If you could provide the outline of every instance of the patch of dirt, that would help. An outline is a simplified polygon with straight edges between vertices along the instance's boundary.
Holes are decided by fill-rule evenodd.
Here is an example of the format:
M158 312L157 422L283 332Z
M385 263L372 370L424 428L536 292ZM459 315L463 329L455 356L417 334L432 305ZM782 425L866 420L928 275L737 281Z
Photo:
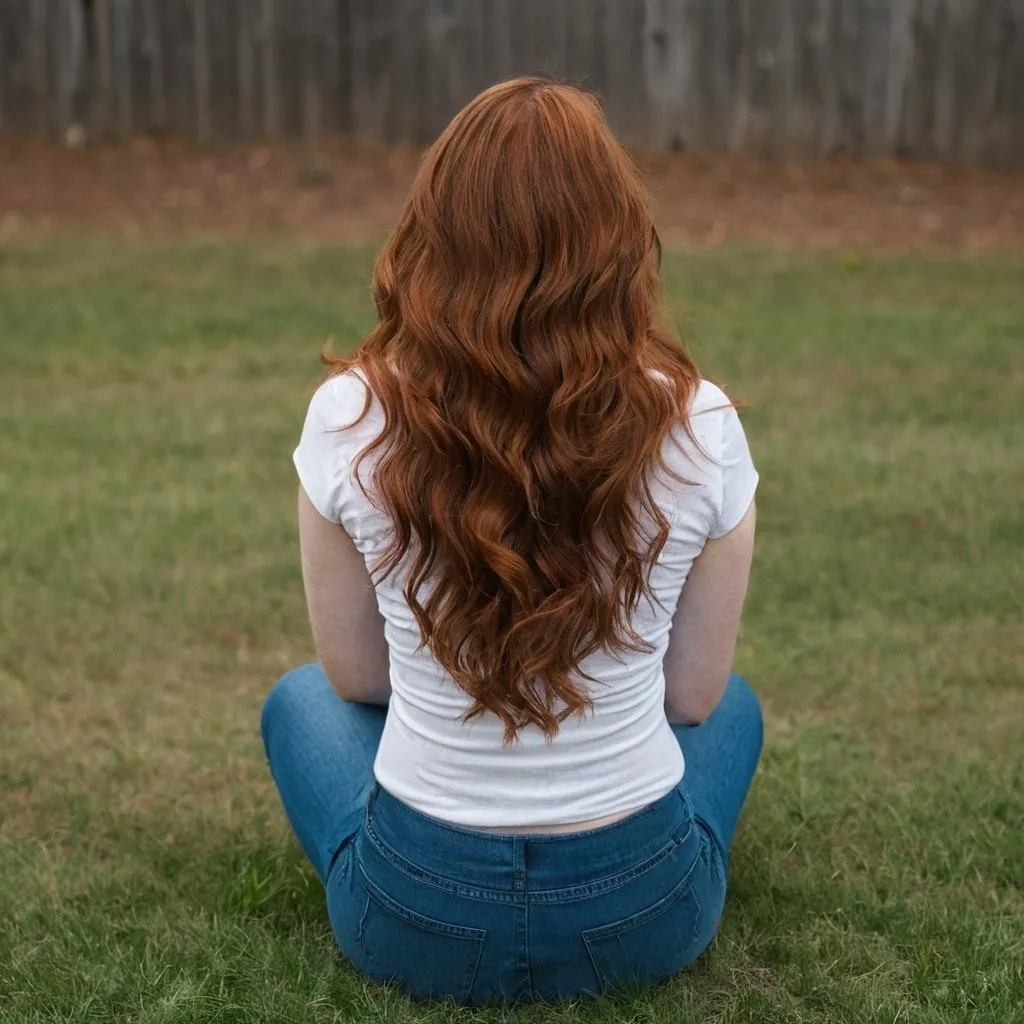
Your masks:
M196 233L236 235L271 232L332 239L373 238L387 231L395 220L417 164L418 152L334 143L312 163L290 149L261 146L224 146L205 150L183 143L140 139L121 147L99 147L76 150L10 140L0 141L0 240L90 227L131 236L164 238ZM1024 251L1024 173L998 174L892 161L836 161L815 165L772 165L726 156L663 154L640 159L656 201L659 229L666 242L713 246L734 241L861 251Z

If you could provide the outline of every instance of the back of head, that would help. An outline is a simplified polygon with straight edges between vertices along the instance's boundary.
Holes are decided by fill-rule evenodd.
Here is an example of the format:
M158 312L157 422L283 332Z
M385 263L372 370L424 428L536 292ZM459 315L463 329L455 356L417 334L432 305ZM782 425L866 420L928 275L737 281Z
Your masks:
M569 86L520 78L486 90L459 113L425 156L398 226L378 258L373 281L379 321L351 359L330 360L338 372L358 363L385 412L386 426L377 441L372 490L394 525L392 544L376 571L386 575L402 564L407 598L433 656L474 701L469 716L489 711L502 717L508 741L529 723L553 737L561 720L590 706L578 667L593 652L646 648L629 623L669 530L648 486L667 430L685 417L699 380L695 366L660 325L659 247L646 192L628 156L611 134L595 99Z

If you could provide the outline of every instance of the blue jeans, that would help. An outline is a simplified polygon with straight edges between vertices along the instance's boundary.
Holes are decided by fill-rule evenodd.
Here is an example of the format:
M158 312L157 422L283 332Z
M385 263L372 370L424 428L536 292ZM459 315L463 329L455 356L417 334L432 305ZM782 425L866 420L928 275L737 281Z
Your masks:
M537 836L499 834L456 827L423 815L395 799L375 783L372 767L386 716L386 708L345 702L333 692L320 666L312 663L282 677L264 704L261 727L270 767L292 828L326 888L329 917L341 950L360 972L381 981L394 980L413 997L449 996L462 1003L566 999L631 983L651 983L680 970L698 958L717 930L725 896L728 849L761 752L762 720L757 698L744 680L733 676L717 709L700 727L673 727L687 762L682 784L650 806L614 824L585 832Z

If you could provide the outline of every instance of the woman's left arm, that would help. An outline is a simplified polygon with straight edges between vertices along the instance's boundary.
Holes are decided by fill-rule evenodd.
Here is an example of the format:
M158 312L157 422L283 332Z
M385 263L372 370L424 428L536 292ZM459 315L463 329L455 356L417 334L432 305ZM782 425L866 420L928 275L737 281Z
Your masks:
M315 508L304 489L299 487L298 511L302 569L309 617L318 657L333 688L346 701L386 705L390 699L389 660L383 620L378 609L374 588L363 557L343 527L324 518Z

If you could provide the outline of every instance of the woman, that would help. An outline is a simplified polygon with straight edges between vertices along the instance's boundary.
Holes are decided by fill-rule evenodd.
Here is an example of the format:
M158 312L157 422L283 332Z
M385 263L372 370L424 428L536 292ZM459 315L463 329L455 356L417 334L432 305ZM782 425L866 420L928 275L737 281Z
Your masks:
M569 87L523 78L490 88L459 113L425 157L398 225L376 263L373 286L379 321L350 359L328 358L333 372L313 397L296 455L303 573L318 662L284 676L266 702L261 725L269 763L291 824L326 888L330 919L341 950L360 971L377 979L395 979L413 996L450 996L459 1001L560 999L669 975L693 961L709 943L722 912L728 847L761 750L759 703L744 681L728 676L752 557L756 476L735 410L658 323L660 249L643 187L592 98Z

